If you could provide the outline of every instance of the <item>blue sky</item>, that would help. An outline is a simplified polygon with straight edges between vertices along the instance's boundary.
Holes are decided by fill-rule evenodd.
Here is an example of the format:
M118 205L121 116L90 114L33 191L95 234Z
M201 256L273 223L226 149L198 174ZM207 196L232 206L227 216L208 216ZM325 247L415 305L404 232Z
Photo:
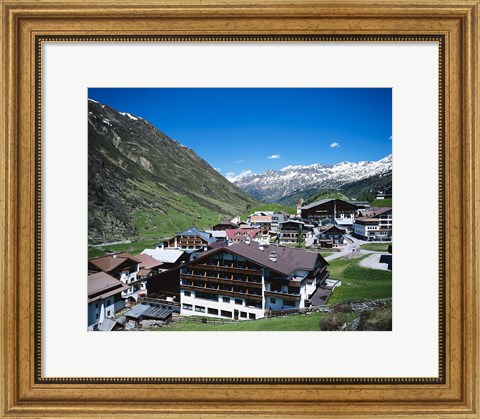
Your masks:
M308 165L316 163L333 164L344 161L378 160L391 153L392 117L392 92L390 88L150 88L89 88L88 97L122 112L127 112L144 118L170 137L191 148L225 176L232 178L242 173L261 173L270 169L280 169L289 165Z

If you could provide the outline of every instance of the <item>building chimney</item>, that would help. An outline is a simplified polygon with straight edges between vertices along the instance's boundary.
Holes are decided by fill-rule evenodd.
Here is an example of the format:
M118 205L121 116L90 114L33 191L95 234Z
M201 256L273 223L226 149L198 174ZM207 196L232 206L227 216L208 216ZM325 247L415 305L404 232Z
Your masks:
M270 250L269 259L270 261L275 263L277 260L277 255L275 251L273 249L271 252Z
M259 249L260 251L264 251L264 244L260 242L259 245Z

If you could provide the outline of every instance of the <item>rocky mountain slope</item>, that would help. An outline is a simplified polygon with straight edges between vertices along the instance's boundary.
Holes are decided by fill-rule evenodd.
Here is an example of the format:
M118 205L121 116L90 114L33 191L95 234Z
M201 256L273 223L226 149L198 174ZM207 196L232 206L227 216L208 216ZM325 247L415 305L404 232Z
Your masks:
M277 202L293 194L300 194L304 191L312 191L325 189L336 190L341 190L342 186L371 178L377 178L391 175L392 167L392 154L380 160L372 162L363 161L356 163L344 162L333 165L315 164L308 166L288 166L280 170L270 170L261 174L244 177L234 182L240 188L259 200L267 202Z
M119 112L108 106L89 99L88 105L88 214L90 243L100 243L135 238L160 238L181 230L194 224L199 227L208 227L223 219L240 214L257 202L222 176L191 149L180 144L140 117Z

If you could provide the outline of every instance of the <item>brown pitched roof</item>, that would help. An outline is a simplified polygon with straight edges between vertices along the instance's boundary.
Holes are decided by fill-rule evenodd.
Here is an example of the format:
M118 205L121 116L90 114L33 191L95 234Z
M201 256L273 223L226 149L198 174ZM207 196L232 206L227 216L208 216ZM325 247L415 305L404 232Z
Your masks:
M335 231L335 230L342 233L342 234L345 233L345 229L342 229L338 227L335 225L331 225L329 226L324 227L326 228L321 228L321 233L326 233L330 231L331 230Z
M207 256L222 251L226 251L238 255L267 268L282 274L287 275L298 269L303 269L309 271L313 271L318 258L324 259L319 253L306 251L299 249L280 246L270 246L264 245L264 251L259 250L258 244L253 244L249 245L242 243L238 243L229 246L225 246L202 253L202 256L197 258L195 261L202 259ZM276 262L269 260L270 252L275 250L277 257Z
M164 263L160 261L145 253L138 255L134 257L140 261L140 266L141 268L150 269L157 267L158 267Z
M119 266L124 262L128 260L138 263L141 261L127 253L117 253L119 254L109 255L88 260L89 262L101 270L105 272L110 272Z
M151 269L140 269L138 273L136 274L140 277L147 276L151 271Z
M104 272L99 272L92 274L88 275L88 300L89 302L105 298L113 295L118 294L130 287L126 285L119 280L111 276Z

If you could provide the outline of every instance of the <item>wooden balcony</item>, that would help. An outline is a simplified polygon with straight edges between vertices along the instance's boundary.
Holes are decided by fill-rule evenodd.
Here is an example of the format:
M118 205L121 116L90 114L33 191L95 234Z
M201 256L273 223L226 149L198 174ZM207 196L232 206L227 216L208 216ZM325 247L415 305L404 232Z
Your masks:
M271 277L267 279L266 280L267 283L271 283L287 285L290 287L299 288L301 287L301 282L288 280L288 278L279 278Z
M219 265L199 264L195 264L197 265L193 265L193 268L197 268L202 269L219 271L233 273L237 273L241 274L250 275L262 276L262 271L253 269L243 268L234 267L226 265L225 266Z
M325 264L325 265L317 269L313 274L313 276L318 276L319 274L325 272L328 267L329 266Z
M214 289L203 287L191 285L187 285L181 284L180 287L184 290L188 290L196 292L202 292L208 294L222 295L240 298L252 300L262 302L263 298L261 294L259 295L255 294L251 294L247 292L244 293L235 291L231 291L220 289Z
M302 300L300 295L292 294L287 293L278 291L266 291L264 292L266 297L280 298L284 300L293 301L298 301Z
M317 279L317 283L321 283L325 281L329 276L329 272L327 271L323 271L316 277Z
M232 286L242 286L257 289L262 289L262 283L246 281L231 279L212 277L210 276L186 274L182 273L181 278L194 281L203 281L215 284L222 284Z

